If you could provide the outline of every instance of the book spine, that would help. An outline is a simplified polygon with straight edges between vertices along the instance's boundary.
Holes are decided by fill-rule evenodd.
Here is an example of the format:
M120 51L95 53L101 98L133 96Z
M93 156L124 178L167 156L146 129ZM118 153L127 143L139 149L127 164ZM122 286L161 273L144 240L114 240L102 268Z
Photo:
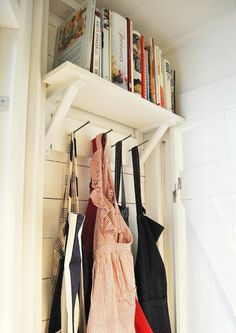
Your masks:
M87 49L85 55L86 63L86 67L84 67L88 70L90 70L91 60L92 52L93 36L94 24L94 20L96 5L96 0L91 0L90 4L91 8L90 7L90 12L86 19L87 21L87 29L88 29L86 33L87 34L86 39L87 45Z
M101 61L101 65L102 77L107 80L110 81L111 66L110 47L110 11L107 9L102 9L101 14L102 37L102 44L101 51L102 49Z
M133 78L133 44L132 40L133 32L133 26L132 21L128 18L126 18L127 22L127 45L128 63L128 89L131 93L132 92L134 91Z
M142 72L141 63L141 36L139 32L133 30L133 74L133 78L134 92L139 94L142 95L142 75L141 70Z
M176 73L175 70L171 70L171 111L175 113L176 113L176 106L175 95L175 91L176 87L175 86L176 80L175 75L176 77Z
M160 49L158 49L158 62L159 68L160 84L160 88L159 86L160 92L160 106L163 107L164 107L164 89L163 74L162 57L162 50Z
M141 35L141 82L142 94L141 94L143 98L146 98L146 65L145 56L144 41L144 37L145 36Z
M164 75L164 106L167 110L171 111L171 73L170 66L169 62L165 59L163 59Z
M155 103L155 89L154 91L155 83L153 67L153 52L152 43L149 43L149 45L147 47L149 55L149 72L150 90L150 101L154 103Z
M146 69L146 99L150 101L150 95L149 80L149 56L148 51L149 50L145 49L145 53Z
M154 67L155 73L155 83L156 99L156 104L159 105L160 105L160 90L158 70L158 48L155 44L154 46L154 65L155 69Z
M152 71L153 87L153 103L157 104L156 89L156 70L155 53L155 45L154 40L155 39L151 38L152 52Z
M94 43L93 62L93 73L100 75L100 67L101 43L101 23L100 12L96 9L95 15L94 26Z
M127 22L125 18L114 12L111 12L111 37L112 59L112 82L125 89L128 89L128 82L127 49Z

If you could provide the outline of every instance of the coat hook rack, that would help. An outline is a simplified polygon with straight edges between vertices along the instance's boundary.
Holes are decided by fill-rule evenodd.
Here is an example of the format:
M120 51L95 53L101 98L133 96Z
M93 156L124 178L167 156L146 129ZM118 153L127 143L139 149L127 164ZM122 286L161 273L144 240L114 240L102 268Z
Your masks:
M138 147L148 142L148 140L146 140L141 143L135 146L130 149L129 148L129 153L133 148Z
M81 129L90 123L90 121L88 121L81 126L72 132L74 133L74 134Z
M104 133L105 134L107 134L113 131L113 129L110 129L110 130Z
M118 141L118 142L121 141L122 142L131 137L132 135L131 134L121 140ZM117 142L116 143L111 146L112 147L114 147L115 146Z

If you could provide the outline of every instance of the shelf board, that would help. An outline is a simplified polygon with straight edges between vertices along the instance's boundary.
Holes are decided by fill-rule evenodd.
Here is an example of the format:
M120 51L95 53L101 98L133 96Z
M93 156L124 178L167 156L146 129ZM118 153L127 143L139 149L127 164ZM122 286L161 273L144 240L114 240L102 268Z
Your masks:
M169 127L182 124L185 119L146 100L140 96L123 89L116 85L104 79L69 62L65 62L50 72L45 76L43 81L48 84L47 91L47 96L54 96L54 101L60 101L63 95L63 90L73 82L77 81L81 82L81 86L72 104L73 106L108 119L128 126L136 129L145 130L151 129L162 126L167 126Z

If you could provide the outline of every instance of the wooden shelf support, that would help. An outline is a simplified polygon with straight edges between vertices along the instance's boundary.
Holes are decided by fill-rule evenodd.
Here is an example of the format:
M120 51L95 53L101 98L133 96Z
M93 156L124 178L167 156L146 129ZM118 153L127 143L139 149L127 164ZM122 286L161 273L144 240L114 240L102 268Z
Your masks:
M167 130L168 128L168 126L162 126L157 128L152 137L147 144L145 149L144 150L141 154L140 159L140 163L142 164L146 163L145 162L148 158L157 145L160 141L163 136Z
M51 143L52 143L55 136L59 129L69 110L74 100L74 99L83 83L81 80L77 80L73 82L68 86L67 86L64 92L63 96L58 104L57 103L56 109L50 122L46 130L46 149L49 149Z

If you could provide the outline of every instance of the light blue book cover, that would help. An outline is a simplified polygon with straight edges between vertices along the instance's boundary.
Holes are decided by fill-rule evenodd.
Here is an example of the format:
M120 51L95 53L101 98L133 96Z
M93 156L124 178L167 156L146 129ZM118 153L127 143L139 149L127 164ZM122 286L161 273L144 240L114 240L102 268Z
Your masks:
M55 52L54 67L55 67L66 61L69 61L85 69L90 70L90 65L92 48L93 32L94 23L95 5L96 0L87 0L81 3L76 11L58 28L55 48Z

